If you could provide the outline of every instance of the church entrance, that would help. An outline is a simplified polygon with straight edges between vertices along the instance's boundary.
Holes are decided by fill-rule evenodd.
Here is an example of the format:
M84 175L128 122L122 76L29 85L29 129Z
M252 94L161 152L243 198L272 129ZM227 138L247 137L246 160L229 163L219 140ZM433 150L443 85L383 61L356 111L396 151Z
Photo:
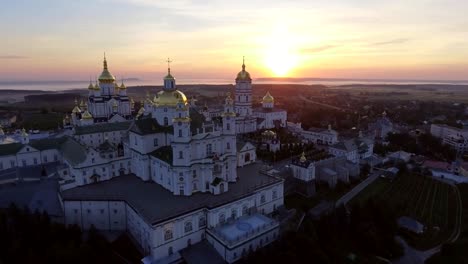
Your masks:
M246 153L245 155L244 162L246 163L250 162L251 157L250 159L250 153Z

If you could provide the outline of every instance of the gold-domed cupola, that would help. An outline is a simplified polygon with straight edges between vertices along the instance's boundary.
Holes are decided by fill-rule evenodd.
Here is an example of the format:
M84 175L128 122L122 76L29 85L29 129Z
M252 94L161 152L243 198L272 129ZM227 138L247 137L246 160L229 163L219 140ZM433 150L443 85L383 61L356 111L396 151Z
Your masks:
M115 77L109 72L106 58L104 53L103 70L101 74L98 79L100 82L105 83L112 83L115 81Z
M236 81L250 81L252 80L249 73L245 69L245 58L243 58L242 70L237 74Z
M120 89L126 89L126 85L124 83L123 79L122 79L120 87Z
M181 104L186 105L187 103L187 99L185 95L185 94L178 90L172 91L163 90L163 91L158 92L155 102L158 106L167 106L174 107L178 105L176 104Z
M94 90L94 86L90 78L90 84L89 82L88 90Z
M274 98L268 91L267 93L262 99L262 103L272 103L274 102Z

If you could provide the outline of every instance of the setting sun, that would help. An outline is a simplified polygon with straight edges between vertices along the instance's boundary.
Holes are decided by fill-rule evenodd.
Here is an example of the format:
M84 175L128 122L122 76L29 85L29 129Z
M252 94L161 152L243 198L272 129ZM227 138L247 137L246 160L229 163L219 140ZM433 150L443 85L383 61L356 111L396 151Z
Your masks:
M266 67L270 69L273 74L278 77L283 77L290 73L293 68L297 66L298 62L297 46L295 43L295 38L288 30L285 26L280 26L275 29L271 35L266 38L264 60Z

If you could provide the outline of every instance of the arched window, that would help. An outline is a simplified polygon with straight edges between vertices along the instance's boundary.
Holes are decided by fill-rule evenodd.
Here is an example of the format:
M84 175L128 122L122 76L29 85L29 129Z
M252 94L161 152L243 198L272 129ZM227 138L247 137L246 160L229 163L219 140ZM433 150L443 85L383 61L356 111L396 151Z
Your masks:
M182 137L182 131L180 128L178 131L178 137Z
M232 209L231 212L231 218L234 219L237 217L237 210L236 209Z
M248 206L247 205L243 205L242 210L242 215L247 215L248 213Z
M172 239L173 237L173 233L171 229L166 229L164 234L164 238L166 241Z
M273 199L277 199L277 190L273 190L273 194L272 195Z
M203 227L206 226L206 220L205 216L200 216L199 219L199 227Z
M225 214L223 213L222 212L219 216L219 223L221 224L225 223Z
M164 126L168 126L168 118L166 117L164 117Z
M229 150L230 148L230 142L227 142L226 148Z
M186 222L184 226L184 230L187 234L187 232L191 232L193 228L192 227L192 222L188 221L190 222Z
M266 198L264 194L262 194L261 197L261 201L260 201L262 204L266 202Z

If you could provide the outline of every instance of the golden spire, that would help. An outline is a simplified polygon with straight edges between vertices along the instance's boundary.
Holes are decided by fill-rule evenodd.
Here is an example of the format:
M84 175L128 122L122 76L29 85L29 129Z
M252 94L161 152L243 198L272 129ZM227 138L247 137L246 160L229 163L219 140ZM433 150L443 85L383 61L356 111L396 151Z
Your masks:
M242 71L245 71L245 56L243 56L243 62L242 67Z
M121 82L120 89L126 89L126 87L124 83L124 79L122 77Z
M169 57L166 62L167 62L168 66L168 75L172 74L170 72L170 63L172 62Z
M90 82L88 88L88 90L93 90L94 89L94 85L93 87L91 76L90 77Z
M303 151L300 158L300 162L303 163L306 161L307 161L307 159L305 155L305 152Z
M108 69L107 66L107 62L105 53L104 51L104 56L103 67L106 71Z

